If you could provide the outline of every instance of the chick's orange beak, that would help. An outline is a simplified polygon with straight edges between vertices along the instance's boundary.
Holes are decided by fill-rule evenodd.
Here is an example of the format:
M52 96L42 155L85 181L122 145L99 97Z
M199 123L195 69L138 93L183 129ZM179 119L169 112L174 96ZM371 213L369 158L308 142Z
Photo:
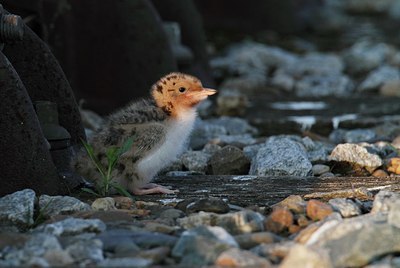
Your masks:
M202 92L201 90L202 94L209 96L209 95L213 95L217 93L217 90L208 88L203 88Z

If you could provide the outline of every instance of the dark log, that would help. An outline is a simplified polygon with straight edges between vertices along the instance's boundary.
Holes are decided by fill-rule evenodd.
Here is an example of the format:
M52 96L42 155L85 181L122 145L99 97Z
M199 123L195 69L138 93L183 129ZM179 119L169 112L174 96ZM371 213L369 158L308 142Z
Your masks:
M169 186L180 191L177 195L156 195L140 196L136 197L137 200L152 201L156 201L175 197L179 199L214 197L225 198L232 204L245 207L251 205L270 206L280 201L290 195L304 195L317 192L326 193L337 191L341 191L337 196L344 196L343 191L348 192L350 195L353 190L355 195L347 197L358 197L357 190L362 187L375 192L382 188L394 191L400 191L400 182L399 178L391 177L382 178L370 177L332 177L328 178L308 177L264 177L244 176L190 176L170 177L162 176L156 182L162 185ZM240 178L252 178L254 179L240 180Z

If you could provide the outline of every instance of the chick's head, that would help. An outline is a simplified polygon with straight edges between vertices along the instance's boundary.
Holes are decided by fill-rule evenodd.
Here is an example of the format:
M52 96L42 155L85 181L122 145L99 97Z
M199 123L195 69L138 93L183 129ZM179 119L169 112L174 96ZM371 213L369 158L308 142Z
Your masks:
M180 113L183 113L189 109L193 109L198 104L209 96L215 94L217 91L213 89L205 88L201 84L200 80L193 76L181 73L172 73L163 77L152 86L151 93L158 107L164 110L168 114L172 116L179 116Z

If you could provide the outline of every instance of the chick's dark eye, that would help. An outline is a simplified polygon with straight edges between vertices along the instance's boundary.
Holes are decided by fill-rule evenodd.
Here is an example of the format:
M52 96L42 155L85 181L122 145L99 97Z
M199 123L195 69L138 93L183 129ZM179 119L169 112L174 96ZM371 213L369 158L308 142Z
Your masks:
M179 89L179 93L180 92L182 93L186 91L186 88L184 87L180 87Z

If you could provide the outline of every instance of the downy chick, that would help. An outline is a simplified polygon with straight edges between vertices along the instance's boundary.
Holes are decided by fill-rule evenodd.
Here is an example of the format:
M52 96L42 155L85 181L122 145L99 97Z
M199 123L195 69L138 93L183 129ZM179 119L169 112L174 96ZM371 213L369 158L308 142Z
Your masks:
M101 164L106 165L106 150L111 146L121 146L129 137L133 137L133 147L121 156L112 174L113 180L129 191L137 195L157 193L172 193L177 192L150 182L157 173L172 162L183 150L192 130L196 117L196 105L211 95L215 94L217 90L204 88L198 78L182 73L172 73L163 77L151 87L151 99L134 102L117 112L110 115L105 125L100 132L96 134L90 142ZM99 182L102 178L86 152L80 152L72 164L75 170L88 179Z

